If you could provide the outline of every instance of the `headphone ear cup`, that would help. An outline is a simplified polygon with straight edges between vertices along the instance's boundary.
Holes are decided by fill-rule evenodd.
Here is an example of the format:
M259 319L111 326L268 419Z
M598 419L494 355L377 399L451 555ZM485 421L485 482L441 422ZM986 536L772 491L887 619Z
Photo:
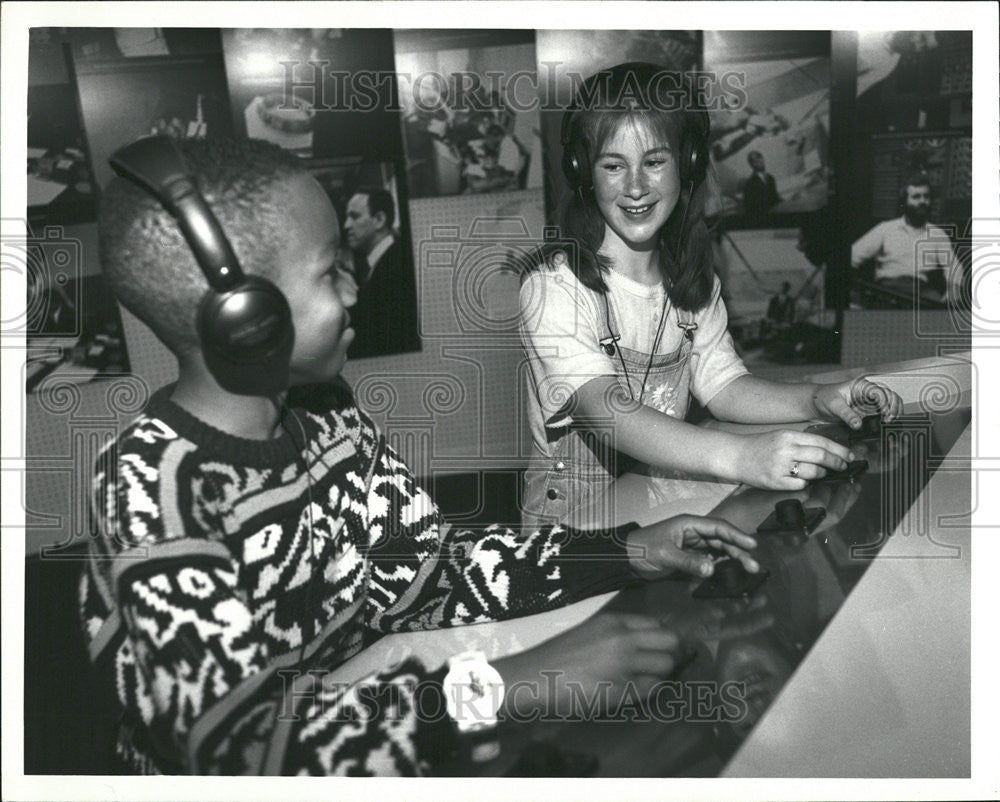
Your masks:
M563 171L574 190L588 190L593 187L593 183L586 143L575 139L564 145L563 162Z
M561 123L560 140L562 148L562 158L561 163L563 172L573 191L592 188L592 178L586 141L580 138L576 132L577 126L577 110L570 109L565 112Z
M562 169L567 180L574 191L592 188L592 179L586 142L571 134L572 125L564 126L564 135L562 141L563 152L562 157Z
M707 112L700 109L690 113L689 122L685 129L685 135L682 143L680 163L682 181L691 183L695 189L703 183L707 175L710 160L708 143L710 126Z
M216 379L225 390L239 394L270 394L287 388L294 335L290 308L284 295L273 283L259 276L247 275L242 283L230 292L220 293L209 290L200 302L197 319L198 332L206 362Z

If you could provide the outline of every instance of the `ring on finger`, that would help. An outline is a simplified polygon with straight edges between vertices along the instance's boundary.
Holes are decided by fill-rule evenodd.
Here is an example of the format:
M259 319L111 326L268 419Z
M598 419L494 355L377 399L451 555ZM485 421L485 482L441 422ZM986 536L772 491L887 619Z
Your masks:
M793 462L789 472L792 477L798 477L799 473L799 462Z

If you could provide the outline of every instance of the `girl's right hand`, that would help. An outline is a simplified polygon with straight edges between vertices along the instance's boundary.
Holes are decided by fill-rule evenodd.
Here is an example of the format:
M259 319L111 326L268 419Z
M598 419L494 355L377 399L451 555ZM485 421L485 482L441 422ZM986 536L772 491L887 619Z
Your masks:
M779 430L752 435L737 435L740 441L736 447L735 478L751 486L771 490L799 490L805 487L809 481L825 476L828 470L842 470L856 457L849 449L827 438L815 434L789 430Z

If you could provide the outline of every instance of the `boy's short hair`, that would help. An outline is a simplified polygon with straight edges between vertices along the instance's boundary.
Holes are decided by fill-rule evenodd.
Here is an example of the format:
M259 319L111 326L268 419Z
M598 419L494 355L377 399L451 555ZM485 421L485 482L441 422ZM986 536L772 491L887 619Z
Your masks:
M121 303L147 325L177 355L199 346L196 325L197 308L209 285L174 219L156 199L127 179L113 178L102 193L99 218L100 259L104 275ZM245 273L275 279L277 256L285 244L288 232L285 218L287 179L306 171L297 158L273 144L257 140L224 140L186 140L177 144L200 189L229 240Z

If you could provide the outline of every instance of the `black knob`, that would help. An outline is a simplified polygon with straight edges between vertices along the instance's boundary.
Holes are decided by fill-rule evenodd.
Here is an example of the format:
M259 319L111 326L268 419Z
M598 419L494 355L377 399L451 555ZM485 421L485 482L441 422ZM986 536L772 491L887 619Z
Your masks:
M714 574L718 581L729 595L737 594L743 586L744 570L741 563L735 559L727 559L716 562Z
M881 426L881 417L877 414L865 416L862 420L862 426L860 430L860 435L866 438L872 438L880 436Z
M554 488L550 488L547 492L547 496L550 500L554 500L558 498L558 493Z
M805 525L805 513L801 502L797 499L786 499L776 503L775 508L775 513L778 524L789 529L802 529Z

